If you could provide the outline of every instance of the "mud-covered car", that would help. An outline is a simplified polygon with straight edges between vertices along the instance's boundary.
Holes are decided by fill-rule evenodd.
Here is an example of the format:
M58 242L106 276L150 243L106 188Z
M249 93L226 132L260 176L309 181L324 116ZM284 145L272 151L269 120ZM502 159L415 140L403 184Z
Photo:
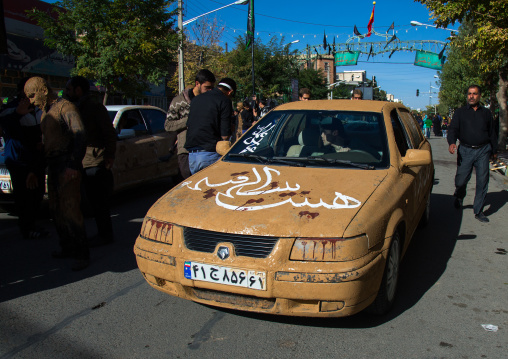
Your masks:
M374 313L385 314L393 304L397 287L399 264L418 225L428 222L434 173L430 146L410 112L401 104L376 101L318 100L295 102L278 106L241 137L219 161L182 182L157 201L147 213L134 248L138 266L148 283L155 288L168 294L210 305L248 311L297 316L334 317L351 315L368 307Z
M169 133L164 130L164 124L167 112L159 108L151 106L129 105L106 106L114 127L118 134L117 150L113 170L115 191L141 184L155 179L174 176L179 173L176 152L172 150L176 142L176 133ZM9 170L5 167L3 148L0 148L0 194L5 201L13 200L10 195L12 190Z

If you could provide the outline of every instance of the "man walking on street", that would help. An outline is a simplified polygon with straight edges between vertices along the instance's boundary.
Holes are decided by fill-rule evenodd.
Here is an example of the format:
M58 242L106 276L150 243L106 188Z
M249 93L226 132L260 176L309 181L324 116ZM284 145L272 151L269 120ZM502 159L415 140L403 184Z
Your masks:
M53 252L53 257L58 258L74 257L75 261L72 267L73 270L81 270L89 266L89 251L86 241L86 235L83 217L80 206L81 196L80 192L82 163L86 148L84 127L77 107L69 101L57 97L44 79L40 77L32 77L26 83L24 91L31 104L38 107L42 110L41 125L45 157L48 165L48 186L49 204L54 216L55 225L60 239L61 251Z
M459 140L457 159L457 170L455 178L455 200L454 204L457 209L462 208L463 198L465 197L467 184L471 177L473 166L476 171L476 190L473 208L476 219L483 223L490 222L483 212L486 195L488 190L489 174L489 159L491 156L496 157L497 147L497 136L495 132L492 114L490 110L480 105L481 91L479 86L475 85L471 85L468 89L467 94L467 105L456 110L449 126L447 138L449 146L449 151L452 155L457 151L456 141Z
M221 156L216 151L217 142L228 140L231 134L231 122L233 111L231 99L233 98L236 90L236 82L230 78L223 78L219 83L217 87L195 98L191 103L189 115L187 123L188 128L185 147L189 153L189 164L191 173L193 174L206 167L216 162Z
M179 134L177 136L178 142L177 146L178 150L178 162L181 176L185 179L190 177L191 173L189 167L189 156L188 152L185 148L186 137L187 133L187 122L189 114L191 101L192 101L194 97L213 89L216 80L214 74L210 71L206 69L202 69L197 74L195 78L195 85L193 88L185 90L173 99L169 107L165 123L165 130L169 132L175 131Z
M86 134L86 152L83 161L83 181L86 196L92 207L98 232L96 237L88 243L89 247L96 247L114 242L113 231L110 210L110 201L114 184L112 171L116 149L117 135L105 106L93 100L90 94L90 82L82 76L75 76L70 79L66 87L66 95L72 102L78 106Z

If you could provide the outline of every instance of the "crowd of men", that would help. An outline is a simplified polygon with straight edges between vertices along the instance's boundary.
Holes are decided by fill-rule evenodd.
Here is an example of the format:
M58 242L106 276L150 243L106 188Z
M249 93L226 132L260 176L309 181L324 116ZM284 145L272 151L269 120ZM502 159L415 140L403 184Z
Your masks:
M18 86L18 96L0 109L0 134L5 140L6 165L10 174L21 234L26 240L46 237L50 232L36 226L36 218L45 190L45 177L47 172L49 204L59 238L60 250L51 253L54 258L74 258L72 270L81 270L89 266L90 260L89 248L112 243L114 236L110 213L110 199L113 188L112 168L115 158L117 135L105 107L91 98L90 83L85 77L75 76L68 81L63 99L57 96L44 78L36 77L23 79ZM196 74L194 86L186 89L172 100L165 123L165 131L177 131L177 152L180 175L184 179L213 164L221 157L218 145L228 147L267 113L271 106L267 101L253 97L237 103L234 110L232 102L237 89L237 83L231 78L222 78L217 84L213 73L203 68ZM489 222L483 211L488 184L488 160L496 151L497 140L490 111L479 104L481 94L479 86L473 85L468 90L468 105L457 110L450 125L440 117L433 123L429 117L418 119L426 135L430 138L430 127L438 127L448 139L450 154L458 153L458 164L456 177L455 208L461 208L472 169L476 168L477 184L474 206L475 218L484 223ZM81 205L81 194L86 195L92 207L97 227L97 235L87 239ZM329 141L342 149L344 144L334 140L334 132L341 130L331 126L322 141ZM299 99L304 102L311 99L310 89L302 88L299 92ZM360 89L352 92L352 100L363 100L363 95Z

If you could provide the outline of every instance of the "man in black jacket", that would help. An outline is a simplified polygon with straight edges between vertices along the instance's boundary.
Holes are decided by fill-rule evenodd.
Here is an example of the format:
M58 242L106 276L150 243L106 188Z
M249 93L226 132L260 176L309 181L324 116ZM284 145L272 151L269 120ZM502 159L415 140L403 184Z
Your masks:
M449 126L447 138L449 145L449 153L454 154L457 149L456 143L457 139L460 141L457 158L457 170L455 180L455 201L454 205L458 209L462 207L463 198L466 196L466 188L474 167L476 171L476 190L473 208L476 219L484 223L489 222L488 218L484 215L483 211L486 195L488 191L489 173L489 157L496 156L497 148L497 135L495 132L492 114L490 110L480 105L481 91L478 85L472 85L468 88L467 95L468 106L467 105L456 110Z
M233 79L227 78L223 78L214 89L194 98L191 103L189 115L187 122L187 132L185 148L189 153L189 166L192 174L193 174L217 161L221 157L216 151L216 143L223 140L228 140L231 134L231 120L233 113L231 98L232 99L236 90L236 83Z

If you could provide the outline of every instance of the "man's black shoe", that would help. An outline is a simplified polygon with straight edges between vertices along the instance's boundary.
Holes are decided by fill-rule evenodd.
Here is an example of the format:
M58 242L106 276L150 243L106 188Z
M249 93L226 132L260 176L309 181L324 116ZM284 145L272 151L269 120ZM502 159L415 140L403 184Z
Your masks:
M460 209L462 207L463 201L463 200L457 197L455 197L454 205L456 209Z
M56 251L52 252L52 257L55 258L59 259L68 258L74 257L74 253L68 251L64 251L60 250L62 251Z
M477 214L476 213L475 218L478 220L483 223L488 223L489 221L489 219L485 216L483 212L481 212Z
M94 248L98 247L103 246L114 243L114 238L112 237L105 237L95 236L88 241L88 247L90 248Z
M90 263L90 261L85 259L77 259L72 265L71 269L74 271L79 271L84 269L88 267Z

